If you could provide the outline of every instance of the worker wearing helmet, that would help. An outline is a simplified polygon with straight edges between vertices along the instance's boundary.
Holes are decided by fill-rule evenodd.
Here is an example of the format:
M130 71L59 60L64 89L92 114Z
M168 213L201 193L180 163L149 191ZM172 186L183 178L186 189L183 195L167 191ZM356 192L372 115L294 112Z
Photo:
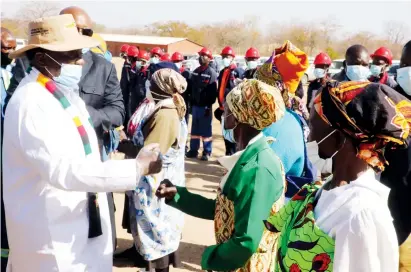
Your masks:
M127 51L130 46L131 45L125 44L123 44L120 49L120 57L124 59L126 61L128 60L127 55Z
M189 158L197 158L201 139L203 142L203 153L201 159L202 160L207 162L212 152L212 118L211 109L216 100L217 88L217 75L214 69L209 66L211 58L212 60L212 55L211 51L204 47L199 53L200 57L199 60L200 66L194 70L191 76L191 80L189 82L191 90L192 118L192 123L190 143L190 149L186 155Z
M140 50L138 54L136 59L136 63L134 71L135 71L135 76L134 80L130 86L130 110L131 116L145 98L147 91L146 86L146 82L148 78L148 71L150 56L148 52L144 50Z
M164 53L160 58L160 61L163 62L171 62L171 58L169 54L168 53Z
M191 75L190 71L185 69L183 65L184 57L180 52L174 52L172 56L171 57L171 61L176 65L179 70L181 75L185 78L188 84L186 90L182 95L185 101L186 105L187 108L185 118L188 125L189 122L189 115L191 112L191 89L192 84L190 83L191 79Z
M130 98L131 86L135 85L136 69L136 65L137 57L139 52L138 48L134 46L130 46L127 51L127 56L129 64L127 81L123 81L124 87L124 89L122 85L122 90L124 103L126 114L124 122L125 127L128 123L128 121L132 114L130 107Z
M398 85L395 81L394 78L389 76L387 72L388 68L392 65L392 60L393 56L391 51L385 47L380 47L371 55L372 63L370 68L371 76L369 79L372 82L379 83L387 85L392 88L394 88Z
M247 70L245 72L243 76L243 79L250 79L254 78L254 75L257 70L258 65L258 61L260 57L259 51L256 48L252 47L246 51L246 53L245 58L247 66Z
M163 55L164 54L161 48L159 47L154 47L150 52L151 57L150 59L150 63L155 64L159 63L161 58Z
M315 57L314 64L315 65L314 74L316 79L311 82L308 87L307 94L307 109L310 110L311 108L312 97L315 97L315 93L322 87L325 86L326 83L329 78L328 73L330 67L332 62L330 57L329 57L327 53L321 52Z
M222 119L222 113L224 112L224 108L225 98L232 89L237 85L236 80L242 78L244 73L243 69L237 67L234 62L235 54L234 50L230 46L226 46L221 53L223 66L224 68L220 71L218 79L218 98L219 108L216 109L214 113L215 116L221 123ZM225 155L233 155L236 151L236 144L224 139L225 145Z

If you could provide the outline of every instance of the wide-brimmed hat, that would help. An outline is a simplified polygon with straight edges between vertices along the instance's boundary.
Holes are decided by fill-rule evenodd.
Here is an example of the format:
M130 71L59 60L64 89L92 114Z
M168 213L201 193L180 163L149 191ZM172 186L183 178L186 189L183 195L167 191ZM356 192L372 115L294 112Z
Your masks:
M28 45L9 54L10 58L20 58L25 52L34 48L42 48L51 51L64 52L97 46L99 42L92 38L80 34L77 29L73 16L69 14L54 16L37 19L29 23L29 34Z

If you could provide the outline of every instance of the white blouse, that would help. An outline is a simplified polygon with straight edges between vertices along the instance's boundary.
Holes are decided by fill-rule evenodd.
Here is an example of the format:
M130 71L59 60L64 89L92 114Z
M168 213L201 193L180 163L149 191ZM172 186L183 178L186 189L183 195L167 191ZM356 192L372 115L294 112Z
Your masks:
M328 191L322 189L320 197L314 211L316 222L320 228L335 240L335 250L333 271L338 272L372 272L379 272L398 271L399 263L399 249L395 230L392 222L393 220L387 205L388 200L389 188L377 181L375 175L374 171L370 169L365 172L356 180L347 185L342 186Z

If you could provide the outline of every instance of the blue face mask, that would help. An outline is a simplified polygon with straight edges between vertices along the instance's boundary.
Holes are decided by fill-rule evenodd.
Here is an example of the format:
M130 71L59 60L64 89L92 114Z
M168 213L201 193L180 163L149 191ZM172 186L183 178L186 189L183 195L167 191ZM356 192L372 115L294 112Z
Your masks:
M78 90L79 88L78 84L80 81L82 74L82 66L73 64L61 64L47 54L46 53L47 56L59 65L61 66L60 76L56 77L54 76L46 69L52 77L55 82L73 90Z
M232 62L232 58L223 58L223 62L222 62L224 67L226 67L230 66L231 62Z
M224 117L222 117L221 120L222 132L222 136L223 134L224 139L232 143L236 143L234 136L234 129L237 127L235 127L232 129L225 129L224 126Z
M373 76L378 77L379 77L382 72L382 68L384 67L372 64L370 68L370 71Z
M319 68L315 68L314 71L314 75L317 79L324 78L326 75L326 71L323 69Z
M110 52L107 50L104 55L104 57L107 61L111 62L112 58L112 56L111 52Z
M351 66L347 66L346 71L347 77L352 81L367 81L371 73L369 67L360 65L349 65Z

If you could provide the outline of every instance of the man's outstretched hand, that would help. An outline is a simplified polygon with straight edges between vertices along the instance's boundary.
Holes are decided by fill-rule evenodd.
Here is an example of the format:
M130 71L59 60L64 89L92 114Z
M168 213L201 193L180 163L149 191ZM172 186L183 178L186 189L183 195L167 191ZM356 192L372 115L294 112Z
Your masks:
M141 171L142 176L159 173L161 171L162 167L162 158L159 144L157 144L153 143L146 146L141 149L136 158L136 162L139 166Z
M165 198L166 200L170 200L174 199L175 195L177 194L177 190L175 186L167 179L166 179L162 181L156 192L156 196L159 198Z

